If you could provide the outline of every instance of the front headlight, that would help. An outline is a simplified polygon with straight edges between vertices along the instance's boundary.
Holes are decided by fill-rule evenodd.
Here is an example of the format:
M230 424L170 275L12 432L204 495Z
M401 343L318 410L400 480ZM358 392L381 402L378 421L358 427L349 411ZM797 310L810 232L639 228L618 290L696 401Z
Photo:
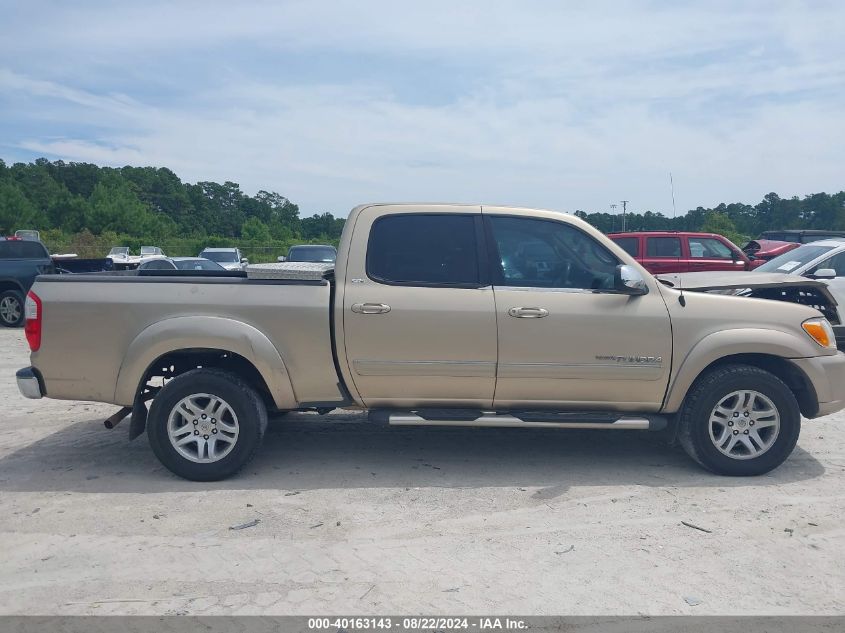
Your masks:
M831 349L837 349L834 332L831 325L827 319L822 317L808 319L802 323L802 327L807 334L818 344L823 347Z

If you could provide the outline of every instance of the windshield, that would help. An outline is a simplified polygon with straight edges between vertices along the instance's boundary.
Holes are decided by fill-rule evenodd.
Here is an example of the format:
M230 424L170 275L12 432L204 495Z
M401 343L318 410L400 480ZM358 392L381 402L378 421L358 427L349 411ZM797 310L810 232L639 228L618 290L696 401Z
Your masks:
M200 253L200 257L217 262L230 263L239 261L236 251L204 251Z
M141 246L140 253L142 256L147 255L159 254L161 252L158 247L148 246Z
M129 256L129 247L114 247L109 251L109 255L116 255Z
M771 272L790 273L830 251L834 248L832 247L809 244L797 248L772 259L754 270L760 272Z
M299 246L290 248L287 260L291 262L334 262L336 259L336 252L333 247L325 246Z
M213 261L209 261L208 259L191 259L187 260L177 260L173 262L178 270L224 270L223 267Z

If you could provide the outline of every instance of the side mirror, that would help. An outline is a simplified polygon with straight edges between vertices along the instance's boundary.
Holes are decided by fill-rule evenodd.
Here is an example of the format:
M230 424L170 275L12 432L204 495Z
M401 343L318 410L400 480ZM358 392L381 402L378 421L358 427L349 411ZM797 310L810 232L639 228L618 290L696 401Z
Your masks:
M286 256L278 256L277 259L278 262L283 262L287 261L287 260Z
M837 275L835 269L825 268L816 270L811 276L816 279L834 279Z
M618 265L615 270L614 279L614 284L615 290L621 293L631 295L643 295L648 292L648 288L642 275L633 267L629 265Z
M244 264L248 264L249 262L248 258L244 257L243 256L240 260L241 263Z

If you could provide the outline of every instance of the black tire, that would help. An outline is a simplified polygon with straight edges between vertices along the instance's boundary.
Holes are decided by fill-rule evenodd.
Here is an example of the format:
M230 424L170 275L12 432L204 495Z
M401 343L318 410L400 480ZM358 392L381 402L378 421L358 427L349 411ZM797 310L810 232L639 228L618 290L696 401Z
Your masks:
M752 476L767 473L783 463L793 451L799 437L801 417L797 400L787 385L776 376L764 370L749 365L727 365L715 369L700 377L691 388L678 415L678 440L688 455L705 468L717 474L731 476ZM719 450L710 436L710 416L716 406L728 395L739 390L755 391L769 399L780 417L780 426L773 442L766 450L755 457L738 458L729 456ZM729 433L746 433L738 427Z
M194 481L217 481L234 475L253 459L260 445L268 423L266 407L257 392L237 375L214 369L195 369L180 375L169 381L155 397L150 408L147 423L147 435L153 451L163 465L176 475ZM208 394L223 400L237 417L238 431L237 438L228 454L216 461L204 463L191 461L178 452L171 440L168 431L168 421L171 413L181 400L194 394Z
M24 307L25 303L24 295L20 291L14 290L6 290L0 294L0 324L6 327L20 327L23 323L25 319ZM17 316L13 317L10 310Z

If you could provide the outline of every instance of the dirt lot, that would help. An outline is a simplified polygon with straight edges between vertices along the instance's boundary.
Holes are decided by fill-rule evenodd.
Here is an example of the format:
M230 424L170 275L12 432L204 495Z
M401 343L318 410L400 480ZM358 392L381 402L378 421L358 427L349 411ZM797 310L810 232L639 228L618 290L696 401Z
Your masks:
M845 612L845 527L845 415L806 423L797 450L782 468L756 480L721 478L703 472L682 454L648 433L421 428L398 429L369 424L361 415L298 415L272 422L262 452L240 477L223 483L201 484L178 480L156 462L144 437L129 443L127 422L110 432L101 423L115 407L72 402L24 400L15 389L14 371L28 362L21 331L1 330L0 339L0 395L4 407L0 425L0 613L73 614L380 614L388 613L459 614L508 613L531 614L840 614ZM229 528L255 519L258 525L239 530ZM682 520L710 531L687 527Z

